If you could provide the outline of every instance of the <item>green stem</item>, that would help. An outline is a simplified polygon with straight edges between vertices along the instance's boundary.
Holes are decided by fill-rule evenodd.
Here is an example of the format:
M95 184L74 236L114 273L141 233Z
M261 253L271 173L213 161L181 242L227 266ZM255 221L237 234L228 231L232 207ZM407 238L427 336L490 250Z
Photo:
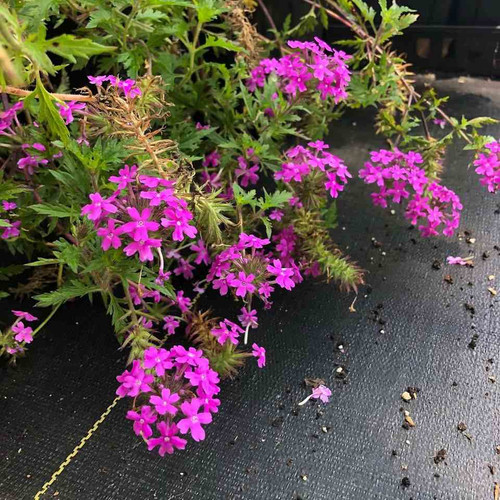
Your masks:
M53 308L51 312L44 320L32 333L33 336L35 336L48 322L51 319L62 304L58 304Z

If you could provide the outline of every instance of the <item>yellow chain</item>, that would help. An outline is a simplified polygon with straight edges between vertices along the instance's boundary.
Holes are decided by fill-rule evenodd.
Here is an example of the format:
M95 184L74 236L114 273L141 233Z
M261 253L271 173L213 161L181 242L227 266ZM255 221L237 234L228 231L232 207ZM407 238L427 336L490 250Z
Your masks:
M80 442L66 458L52 475L49 481L47 481L34 497L34 500L39 500L47 492L49 488L56 480L59 475L63 472L66 467L84 446L98 428L100 424L102 424L111 411L122 397L117 396L104 412L88 431L86 435L82 438Z

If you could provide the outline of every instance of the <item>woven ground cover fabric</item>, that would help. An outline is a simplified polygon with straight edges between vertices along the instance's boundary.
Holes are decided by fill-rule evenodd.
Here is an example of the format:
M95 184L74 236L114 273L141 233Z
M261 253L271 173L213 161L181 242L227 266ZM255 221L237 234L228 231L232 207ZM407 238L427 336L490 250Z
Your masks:
M272 310L259 312L260 326L254 339L268 350L268 366L261 371L250 361L235 380L222 383L221 409L207 429L207 440L198 444L190 441L185 451L163 458L149 451L134 434L125 416L129 401L121 401L46 494L50 498L77 499L252 499L369 500L493 499L494 481L500 481L500 456L495 451L500 442L500 320L498 300L486 288L500 288L500 222L499 200L481 187L472 169L467 170L469 156L453 145L447 157L443 183L460 194L465 206L460 231L469 230L475 244L454 238L423 239L406 223L398 206L395 213L371 206L369 187L354 179L339 200L339 227L334 231L337 242L368 272L353 313L348 310L354 296L340 293L335 285L307 280L291 293L277 293ZM0 499L31 499L115 397L116 375L122 372L127 354L119 350L103 308L81 300L62 307L16 368L0 367ZM368 151L384 145L373 133L371 112L349 113L333 128L330 142L353 170L368 158ZM500 117L500 83L469 80L460 85L456 80L437 83L453 93L447 111L454 115ZM302 384L305 377L323 378L334 393L328 405L311 402L299 408L297 404L311 391ZM471 249L475 256L473 268L432 264L451 255L466 256ZM409 387L419 388L417 399L404 403L400 396ZM403 409L409 411L416 427L405 430ZM1 313L5 322L14 303L4 302ZM492 125L488 133L500 136L500 126ZM438 450L446 449L444 460L434 459ZM212 304L222 313L225 301ZM465 433L456 429L459 422L467 425ZM347 377L336 376L339 365ZM453 278L453 285L444 280L447 274ZM474 350L469 344L477 333Z

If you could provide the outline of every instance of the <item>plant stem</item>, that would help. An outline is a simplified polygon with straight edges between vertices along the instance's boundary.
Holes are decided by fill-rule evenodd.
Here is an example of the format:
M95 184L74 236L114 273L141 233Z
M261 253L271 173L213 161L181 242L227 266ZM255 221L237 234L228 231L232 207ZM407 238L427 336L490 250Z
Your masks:
M35 336L48 322L51 319L62 304L58 304L53 308L51 312L37 328L33 331L32 335Z
M94 101L94 97L89 95L66 94L54 93L49 93L52 97L58 100L67 101L79 101L90 102ZM33 91L26 90L11 86L7 85L0 88L0 92L21 97L25 97L30 95Z

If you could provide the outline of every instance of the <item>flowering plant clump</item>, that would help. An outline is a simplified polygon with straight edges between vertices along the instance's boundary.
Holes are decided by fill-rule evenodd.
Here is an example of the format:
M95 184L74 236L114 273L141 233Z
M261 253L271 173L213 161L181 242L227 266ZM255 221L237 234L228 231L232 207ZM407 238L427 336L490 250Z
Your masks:
M183 450L188 442L179 435L190 435L195 442L205 439L205 431L202 426L212 422L212 413L217 413L221 401L214 396L220 392L218 374L210 368L208 359L204 357L202 351L191 347L187 350L180 344L168 350L163 348L150 347L144 351L144 359L134 360L130 370L126 370L116 379L121 383L116 393L120 396L133 398L133 409L128 411L126 418L132 420L135 434L143 438L150 450L156 449L162 457L166 453L171 454L177 449Z
M406 202L405 216L425 236L452 235L458 227L462 206L456 194L439 183L444 154L453 139L463 140L476 154L475 169L490 191L498 190L499 147L493 138L480 135L477 129L493 121L484 117L457 120L443 112L443 101L431 88L417 93L406 63L392 49L390 40L417 19L411 9L380 1L379 16L362 1L327 0L315 3L297 25L257 29L252 23L254 3L244 0L207 0L146 3L51 0L50 4L27 0L15 9L0 5L0 156L0 244L13 263L0 268L0 280L18 284L0 292L0 297L30 295L38 307L52 309L35 329L33 314L15 309L16 321L0 333L0 355L14 363L36 344L36 335L65 302L88 296L96 307L105 306L120 346L128 351L128 365L119 377L118 397L132 398L132 408L127 414L135 433L162 456L186 448L188 435L199 442L219 405L220 379L233 377L249 358L261 369L273 361L259 324L278 290L294 291L305 278L317 277L338 283L343 290L354 291L363 284L363 271L335 244L336 200L347 190L357 171L364 182L378 186L372 201L378 205ZM364 167L344 163L334 137L325 142L331 123L340 117L346 108L377 107L376 132L386 137L390 150L373 151ZM327 27L329 15L348 26L357 39L336 43L309 36L319 20ZM209 296L215 292L237 304L236 309L212 310ZM307 398L327 402L332 392L322 384Z
M405 154L397 149L393 151L382 150L371 153L371 161L365 163L364 168L360 170L359 174L366 184L375 184L380 188L378 192L371 194L373 204L386 208L389 201L400 204L407 199L407 205L405 216L413 225L417 225L420 232L425 237L438 235L440 229L443 235L451 236L458 227L460 219L460 212L463 208L459 198L454 192L428 178L424 169L416 166L423 163L422 155L412 152Z

